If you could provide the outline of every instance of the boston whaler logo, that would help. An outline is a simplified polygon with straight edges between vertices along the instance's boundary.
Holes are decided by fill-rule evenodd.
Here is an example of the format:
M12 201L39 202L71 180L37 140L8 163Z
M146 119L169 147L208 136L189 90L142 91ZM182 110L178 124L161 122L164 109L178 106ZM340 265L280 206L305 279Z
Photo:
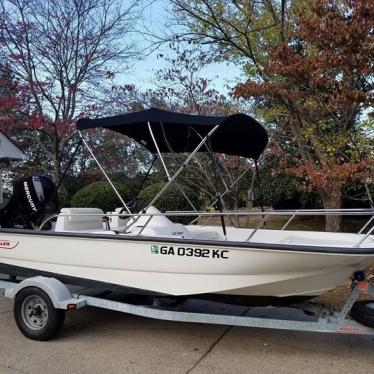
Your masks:
M206 258L219 259L228 259L229 250L209 249L198 248L186 247L177 247L162 245L161 246L157 245L151 245L151 254L156 254L177 256L194 257Z
M152 245L151 248L151 253L154 254L159 254L159 246L155 245Z
M16 247L19 243L18 241L14 241L2 240L0 238L0 248L3 249L12 249Z
M31 195L28 184L25 180L24 184L24 188L26 195L28 201L33 211L37 212L37 209Z

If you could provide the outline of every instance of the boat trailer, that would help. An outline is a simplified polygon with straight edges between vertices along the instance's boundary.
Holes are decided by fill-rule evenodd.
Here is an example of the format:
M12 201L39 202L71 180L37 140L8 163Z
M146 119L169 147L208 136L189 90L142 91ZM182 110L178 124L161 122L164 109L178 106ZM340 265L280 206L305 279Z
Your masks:
M290 307L250 307L241 315L225 314L212 312L204 313L187 311L183 310L183 303L175 307L162 307L155 303L151 305L136 305L131 303L111 300L101 296L96 297L70 291L68 287L57 279L40 276L24 279L18 283L14 280L0 280L0 292L6 297L14 300L14 313L17 324L23 334L29 338L36 340L47 340L53 337L62 325L65 311L78 309L88 306L150 318L171 321L249 327L315 332L374 335L374 328L363 325L350 318L351 308L362 294L374 298L374 285L367 279L361 281L353 280L351 291L342 309L338 310L329 305L309 303L294 305ZM222 306L226 304L211 303Z

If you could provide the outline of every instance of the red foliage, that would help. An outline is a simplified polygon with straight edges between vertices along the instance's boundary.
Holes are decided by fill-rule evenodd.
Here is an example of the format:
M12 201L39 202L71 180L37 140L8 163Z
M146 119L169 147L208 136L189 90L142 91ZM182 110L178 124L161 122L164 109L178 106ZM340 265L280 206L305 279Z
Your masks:
M340 189L348 180L353 181L359 181L366 177L368 173L368 162L364 162L335 164L329 165L314 165L310 163L302 163L299 167L289 168L286 170L291 174L299 177L303 177L308 181L307 189L310 190L319 189L327 191L331 188Z
M299 166L288 170L293 174L306 177L311 188L326 190L332 187L341 188L347 181L361 178L368 173L368 161L362 161L362 157L353 157L352 145L360 115L365 110L371 108L374 101L374 94L372 82L374 74L374 32L374 7L372 1L362 0L313 0L309 10L306 5L296 16L295 22L289 28L287 41L279 43L269 54L269 58L262 71L262 81L250 80L237 86L234 92L237 97L261 99L267 105L275 104L282 108L282 116L279 117L280 129L296 143L300 157Z
M0 85L1 89L0 98L0 130L5 129L9 126L15 126L19 123L18 119L19 113L27 100L27 96L25 92L24 87L19 84L12 79L10 75L7 74L7 68L0 65L1 71L4 75L0 77Z

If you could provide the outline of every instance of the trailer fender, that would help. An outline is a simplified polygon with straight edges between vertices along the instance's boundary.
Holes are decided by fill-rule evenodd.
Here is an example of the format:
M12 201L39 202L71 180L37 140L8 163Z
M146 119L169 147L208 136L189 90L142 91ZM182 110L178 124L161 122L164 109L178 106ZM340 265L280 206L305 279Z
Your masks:
M50 298L53 304L56 309L70 309L73 305L72 309L77 309L85 306L85 300L83 299L74 298L70 291L63 283L58 280L54 278L50 278L41 276L35 276L37 277L28 278L17 284L12 288L7 288L4 292L4 296L13 300L22 289L29 287L36 287L44 291Z

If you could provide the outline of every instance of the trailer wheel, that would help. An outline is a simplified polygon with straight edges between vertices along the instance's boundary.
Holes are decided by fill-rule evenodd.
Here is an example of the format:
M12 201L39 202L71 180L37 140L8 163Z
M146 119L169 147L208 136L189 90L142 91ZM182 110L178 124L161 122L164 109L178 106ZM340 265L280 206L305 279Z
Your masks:
M351 310L351 315L353 319L362 324L369 327L373 327L374 329L374 300L370 301L364 301L356 302L353 306Z
M63 324L65 316L65 311L54 308L53 304L49 296L42 290L36 287L27 287L20 291L15 298L14 309L14 314L17 325L21 332L27 337L33 340L44 341L52 338L59 330Z

